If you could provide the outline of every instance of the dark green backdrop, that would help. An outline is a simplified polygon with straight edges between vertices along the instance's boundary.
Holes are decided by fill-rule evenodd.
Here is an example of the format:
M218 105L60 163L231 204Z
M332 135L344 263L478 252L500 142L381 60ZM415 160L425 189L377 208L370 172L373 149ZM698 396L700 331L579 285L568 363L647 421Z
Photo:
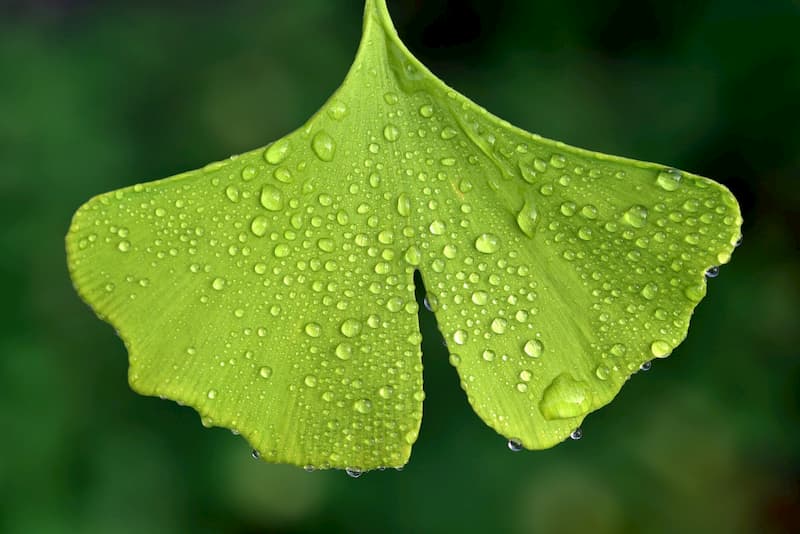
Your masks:
M18 533L301 532L800 532L800 378L798 326L798 208L800 201L800 5L797 1L700 0L693 2L583 2L390 0L400 33L413 51L448 83L497 114L529 130L579 146L685 168L725 183L739 197L745 216L744 241L696 311L688 338L670 358L633 377L614 403L586 419L583 439L546 451L515 454L470 411L429 315L423 317L426 400L422 431L406 470L369 473L356 481L339 472L314 472L253 461L243 440L222 429L204 430L195 413L172 403L133 395L126 383L126 352L110 326L98 321L74 293L66 272L63 240L72 212L93 194L187 170L267 143L300 125L340 83L359 41L361 1L111 2L83 0L4 1L0 5L0 279L3 306L0 324L0 532Z

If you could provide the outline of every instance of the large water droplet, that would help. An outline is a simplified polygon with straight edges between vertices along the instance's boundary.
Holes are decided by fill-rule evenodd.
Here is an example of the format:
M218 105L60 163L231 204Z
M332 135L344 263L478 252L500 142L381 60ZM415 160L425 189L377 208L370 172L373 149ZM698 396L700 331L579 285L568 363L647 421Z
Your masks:
M264 157L267 162L271 164L276 165L284 161L290 152L290 143L288 139L284 139L277 141L268 147L265 152Z
M353 406L354 410L361 414L365 414L369 413L372 409L372 402L368 399L361 399L354 402Z
M226 284L225 280L221 278L215 278L212 282L212 287L213 289L218 291L224 289L224 288Z
M405 216L410 215L411 211L411 203L409 197L405 193L401 193L398 198L397 203L397 210L400 215Z
M360 333L362 327L360 322L355 319L346 319L342 324L340 328L341 333L348 338L352 338L356 336Z
M334 139L329 134L324 131L320 131L312 138L312 149L319 159L326 162L329 162L333 160L335 154L336 146Z
M258 237L263 237L267 233L268 227L268 219L263 216L257 216L252 220L251 225L251 229L252 233Z
M496 252L499 247L499 238L493 234L488 233L484 233L477 238L475 242L475 247L478 251L486 254L490 254Z
M384 138L388 141L393 142L398 140L400 136L400 130L395 126L390 124L385 127L383 132Z
M667 191L676 191L680 186L681 179L682 177L681 172L675 169L668 168L668 169L663 170L657 175L656 182L658 186Z
M524 353L528 356L534 358L539 358L543 354L544 348L542 342L538 340L530 340L525 343L523 349Z
M588 413L592 403L592 394L586 383L575 379L567 373L562 373L551 382L544 391L539 406L540 411L545 418L549 420L577 417Z
M322 332L322 328L319 324L314 322L311 322L306 324L304 328L305 332L308 336L316 338L320 336Z
M517 223L522 232L529 237L534 237L535 231L539 219L537 207L527 199L517 216Z
M672 347L666 341L662 340L655 340L651 345L651 352L655 357L662 358L666 357L672 352Z
M348 343L340 343L335 350L335 354L339 359L344 361L348 360L352 357L353 351L352 346Z
M270 211L281 211L284 206L283 194L273 185L268 184L263 186L260 197L260 204L266 209Z

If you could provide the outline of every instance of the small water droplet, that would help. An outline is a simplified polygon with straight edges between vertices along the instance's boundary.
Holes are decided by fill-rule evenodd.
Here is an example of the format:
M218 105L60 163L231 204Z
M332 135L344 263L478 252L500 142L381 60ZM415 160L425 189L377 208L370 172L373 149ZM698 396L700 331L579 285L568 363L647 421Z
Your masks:
M641 291L641 295L645 298L649 300L653 300L657 296L658 292L658 285L652 282L645 285Z
M487 293L483 291L477 291L472 294L471 299L474 304L479 305L484 305L488 303L489 298Z
M386 399L390 399L394 394L394 389L392 386L386 385L387 386L382 386L379 390L379 394L382 398Z
M217 391L213 389L210 389L207 393L207 398L211 400L215 399L217 396Z
M257 460L260 458L260 454L256 449L252 449L251 452L251 454L252 458Z
M712 266L706 270L705 275L708 278L714 278L718 277L720 269L719 266Z
M307 387L312 388L316 387L318 382L317 378L315 376L311 375L307 375L304 379L304 383Z
M519 452L523 450L523 446L519 440L515 439L509 439L507 443L507 448L513 452Z
M334 139L329 134L324 131L320 131L312 138L312 149L319 159L325 162L329 162L333 160L335 154L336 146Z
M496 252L499 248L499 238L493 234L484 233L477 238L475 242L475 247L478 251L486 254L490 254Z
M127 240L123 240L118 243L117 248L119 251L123 252L127 252L129 251L131 247L131 243Z
M577 428L571 432L570 437L573 440L580 440L583 436L583 432L581 428L579 428L581 427Z
M640 365L640 370L645 372L650 370L652 366L652 361L646 361Z
M272 375L273 371L271 367L267 366L262 366L259 370L259 376L260 376L265 379L269 379Z
M348 476L352 478L359 478L363 473L364 472L360 469L355 467L347 467L345 470Z

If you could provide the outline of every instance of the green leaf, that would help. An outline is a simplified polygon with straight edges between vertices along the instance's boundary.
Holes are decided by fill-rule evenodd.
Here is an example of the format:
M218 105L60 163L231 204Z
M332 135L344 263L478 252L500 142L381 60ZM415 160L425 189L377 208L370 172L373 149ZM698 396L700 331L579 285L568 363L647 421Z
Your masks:
M239 431L267 461L322 467L365 469L406 464L419 430L424 393L413 273L419 270L464 389L476 413L497 432L530 450L549 447L568 437L586 415L611 401L631 374L653 357L666 357L685 338L692 310L706 293L705 270L728 261L740 231L741 218L737 202L726 188L703 177L665 167L578 149L522 131L488 113L438 80L400 42L382 0L367 0L362 44L341 89L300 129L266 147L171 178L98 196L78 209L67 237L68 265L77 290L101 318L116 326L130 353L130 386L142 394L166 397L196 408L205 423Z

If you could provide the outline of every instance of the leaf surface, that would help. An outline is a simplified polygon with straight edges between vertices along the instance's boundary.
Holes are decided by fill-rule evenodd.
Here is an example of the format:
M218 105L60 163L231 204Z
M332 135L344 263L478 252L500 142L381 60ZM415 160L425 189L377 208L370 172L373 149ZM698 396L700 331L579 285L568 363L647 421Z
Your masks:
M706 291L705 271L728 261L740 231L740 210L729 190L711 180L666 167L578 149L522 131L488 113L438 80L399 41L383 0L367 0L362 43L344 84L302 128L263 148L160 181L138 185L95 197L77 211L67 237L68 265L77 290L98 315L115 326L129 350L131 387L142 394L162 396L196 408L206 425L224 426L242 434L266 460L325 468L368 469L406 464L420 427L423 400L421 352L413 276L418 269L470 403L481 418L499 433L529 449L549 448L571 434L587 414L608 403L640 365L655 357L666 357L685 338L691 313Z

